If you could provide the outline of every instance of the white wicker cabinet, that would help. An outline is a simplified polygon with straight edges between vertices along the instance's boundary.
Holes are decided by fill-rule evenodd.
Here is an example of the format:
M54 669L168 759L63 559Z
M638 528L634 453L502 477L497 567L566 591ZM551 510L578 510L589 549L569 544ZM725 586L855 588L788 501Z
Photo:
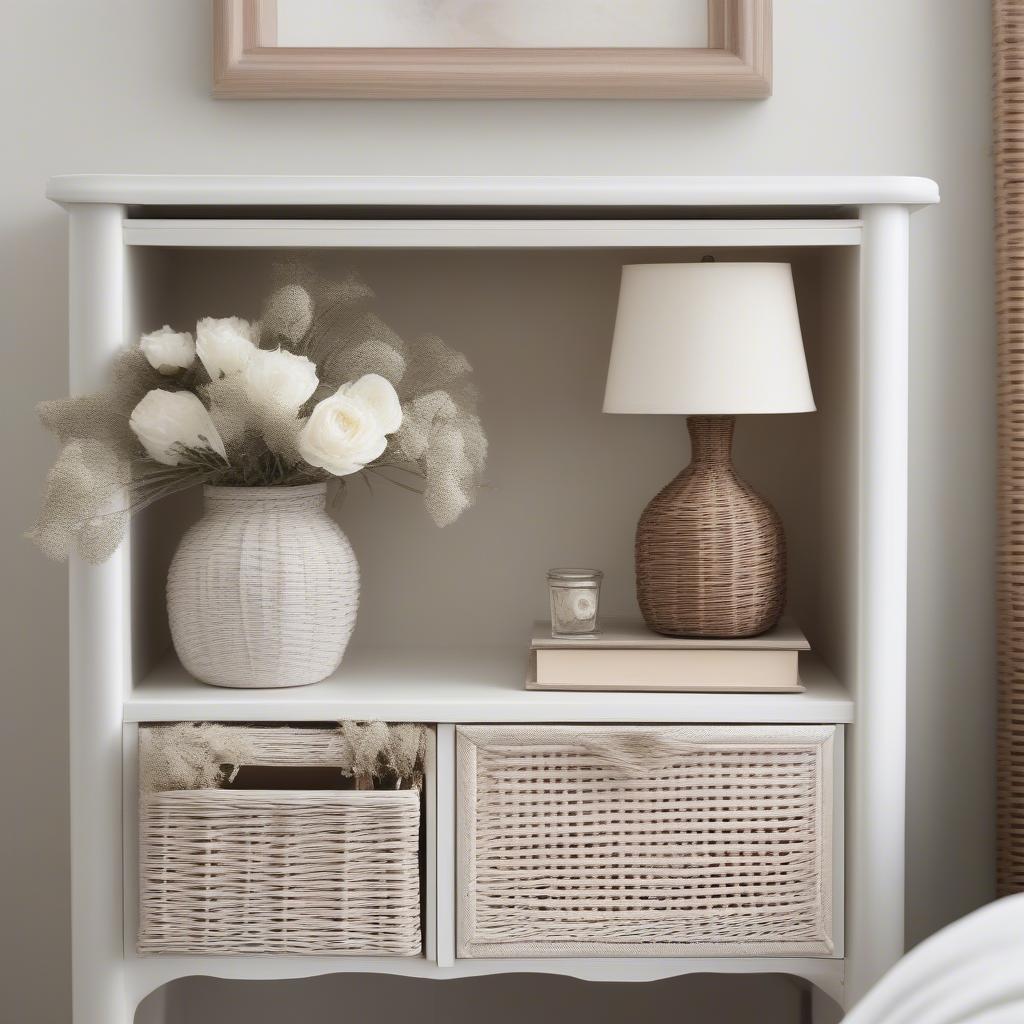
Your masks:
M812 270L814 306L830 335L811 368L822 416L815 428L821 458L810 503L822 554L794 574L808 604L817 655L802 664L807 691L801 695L553 693L522 689L523 646L352 650L336 676L312 687L275 691L224 691L195 683L166 654L159 607L138 592L154 539L137 530L108 563L95 569L75 562L70 569L71 655L70 670L74 1024L127 1024L145 995L175 978L201 974L252 980L368 970L438 979L502 972L554 972L587 979L646 980L691 972L785 972L804 979L845 1005L858 998L903 951L907 545L908 239L911 211L939 200L933 182L911 178L287 178L76 176L51 180L48 194L70 213L70 375L74 393L101 384L112 354L137 328L147 280L146 252L257 251L346 249L408 252L552 250L644 252L651 259L694 248L782 259L795 254ZM574 955L459 956L459 845L468 839L458 808L457 726L532 725L577 726L812 727L807 734L830 737L829 869L831 901L826 943L759 952L668 948L643 956L609 956L605 948L573 949ZM181 720L302 722L347 719L415 720L438 727L426 786L425 955L415 958L303 956L138 956L135 952L138 890L136 790L138 723Z

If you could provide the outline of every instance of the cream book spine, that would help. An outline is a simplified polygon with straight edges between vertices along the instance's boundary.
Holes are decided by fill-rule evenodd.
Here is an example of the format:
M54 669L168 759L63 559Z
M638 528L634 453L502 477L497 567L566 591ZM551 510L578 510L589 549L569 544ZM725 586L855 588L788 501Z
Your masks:
M575 649L554 648L533 650L527 684L528 689L615 691L626 690L676 692L802 692L798 674L798 652L794 650L653 649Z

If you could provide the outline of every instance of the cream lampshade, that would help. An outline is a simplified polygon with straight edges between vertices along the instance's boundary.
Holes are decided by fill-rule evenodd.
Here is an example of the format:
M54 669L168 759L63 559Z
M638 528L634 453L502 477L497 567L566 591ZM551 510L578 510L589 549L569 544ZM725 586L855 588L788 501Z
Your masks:
M693 461L651 501L639 520L636 541L637 595L644 619L653 630L671 635L719 637L753 636L775 626L785 603L786 553L782 524L774 508L737 476L730 460L735 414L804 413L815 409L806 365L790 264L701 262L684 264L629 265L624 267L604 404L605 413L687 414Z

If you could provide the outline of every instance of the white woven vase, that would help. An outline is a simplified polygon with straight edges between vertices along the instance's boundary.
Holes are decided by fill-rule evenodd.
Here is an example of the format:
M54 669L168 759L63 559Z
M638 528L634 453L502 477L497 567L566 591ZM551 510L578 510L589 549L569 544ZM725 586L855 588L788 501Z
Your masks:
M204 516L184 535L170 567L167 584L167 603L174 647L183 666L200 681L224 687L280 687L312 684L331 674L341 660L354 627L359 595L358 563L347 537L326 512L326 483L289 487L204 487Z

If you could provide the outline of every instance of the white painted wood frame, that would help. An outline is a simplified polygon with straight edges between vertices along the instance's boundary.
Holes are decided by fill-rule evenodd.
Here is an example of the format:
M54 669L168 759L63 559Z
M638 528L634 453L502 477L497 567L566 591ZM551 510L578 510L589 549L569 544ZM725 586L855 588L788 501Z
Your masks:
M667 216L664 244L714 246L774 244L850 254L852 304L845 327L856 343L853 395L859 427L855 440L856 601L847 626L852 654L840 680L822 664L808 661L806 694L563 694L527 692L510 679L518 652L448 652L437 662L414 652L404 661L393 652L367 652L348 678L294 691L224 691L191 682L171 661L136 679L132 667L131 548L127 541L104 566L72 563L70 683L73 1015L74 1024L127 1024L144 995L174 978L197 974L255 980L365 970L437 979L502 972L546 972L597 980L646 980L699 971L720 973L783 972L800 977L849 1006L902 954L905 872L908 316L909 216L913 209L939 200L934 183L914 178L399 179L205 178L86 176L52 180L47 193L70 213L70 378L74 394L96 389L129 330L133 304L132 254L159 245L281 248L329 243L371 247L520 246L616 249L632 231L649 232L652 206ZM845 843L835 853L846 865L845 957L463 960L455 958L455 724L504 721L643 722L847 722ZM433 821L427 825L434 907L425 956L406 960L302 957L136 957L133 951L134 723L150 720L309 720L377 716L418 720L437 726ZM258 220L192 221L191 207L259 207ZM355 224L352 212L372 206L397 215ZM418 228L405 211L431 209L437 218ZM574 207L588 209L586 228L560 214ZM717 207L713 219L693 220L694 210ZM501 207L499 219L473 213ZM463 216L445 221L444 212L461 208Z
M607 248L669 248L692 246L776 247L790 245L857 246L861 238L861 223L858 219L734 221L712 220L528 220L411 220L395 218L384 220L222 220L134 219L125 225L124 239L128 246L178 247L230 246L234 248L442 248L507 249L554 247L580 249Z
M284 47L276 46L277 0L215 0L213 95L224 98L660 98L757 99L771 95L771 0L708 0L708 45L704 48L406 48Z

